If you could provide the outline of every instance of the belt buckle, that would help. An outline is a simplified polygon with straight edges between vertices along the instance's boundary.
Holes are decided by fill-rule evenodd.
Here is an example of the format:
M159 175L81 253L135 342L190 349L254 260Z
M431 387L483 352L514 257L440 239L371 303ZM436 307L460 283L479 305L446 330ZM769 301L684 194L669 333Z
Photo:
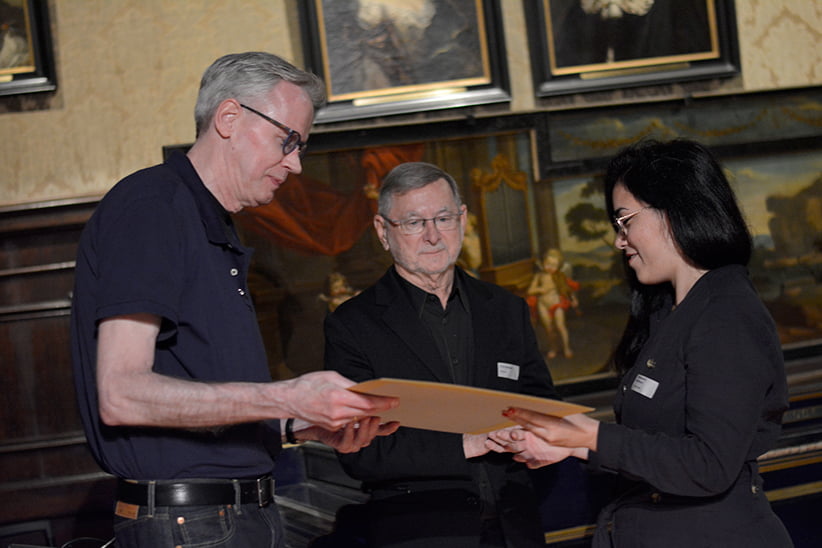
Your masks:
M258 507L264 507L269 504L273 496L273 491L274 479L270 476L264 476L256 479L257 494L258 500ZM265 499L265 489L267 483L268 489L268 497Z

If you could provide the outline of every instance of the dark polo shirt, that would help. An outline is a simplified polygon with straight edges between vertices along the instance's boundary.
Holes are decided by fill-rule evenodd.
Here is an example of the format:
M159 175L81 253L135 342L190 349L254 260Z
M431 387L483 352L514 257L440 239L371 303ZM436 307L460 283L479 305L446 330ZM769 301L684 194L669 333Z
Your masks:
M80 411L91 450L102 468L119 477L140 479L252 477L271 472L274 461L264 442L273 441L275 453L280 438L262 423L239 425L210 433L160 428L108 427L100 422L95 377L97 326L101 320L125 314L148 313L162 317L161 331L155 349L154 371L162 375L200 382L246 381L261 382L271 381L254 308L246 285L251 252L240 244L229 216L203 184L187 157L179 152L162 164L132 174L115 185L100 203L83 232L79 245L71 322L73 364Z

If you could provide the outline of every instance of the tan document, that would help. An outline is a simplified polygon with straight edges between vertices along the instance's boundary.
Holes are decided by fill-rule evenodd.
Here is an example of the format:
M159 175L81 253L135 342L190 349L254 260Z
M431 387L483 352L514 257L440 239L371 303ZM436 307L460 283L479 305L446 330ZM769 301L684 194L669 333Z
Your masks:
M398 407L380 415L384 421L399 421L402 426L446 432L480 434L516 425L501 414L508 407L519 407L558 417L593 411L593 408L561 401L501 391L444 383L387 378L381 378L363 382L349 388L355 392L374 395L400 397L400 403Z

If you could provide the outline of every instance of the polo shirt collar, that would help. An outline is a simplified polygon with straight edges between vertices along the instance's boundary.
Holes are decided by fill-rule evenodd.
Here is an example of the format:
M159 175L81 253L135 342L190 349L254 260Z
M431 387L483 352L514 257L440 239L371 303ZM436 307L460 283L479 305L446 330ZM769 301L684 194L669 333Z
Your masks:
M239 250L243 249L233 230L233 222L230 215L207 188L187 156L182 151L175 151L169 157L166 162L181 178L193 197L206 230L207 238L213 243L220 245L229 245Z

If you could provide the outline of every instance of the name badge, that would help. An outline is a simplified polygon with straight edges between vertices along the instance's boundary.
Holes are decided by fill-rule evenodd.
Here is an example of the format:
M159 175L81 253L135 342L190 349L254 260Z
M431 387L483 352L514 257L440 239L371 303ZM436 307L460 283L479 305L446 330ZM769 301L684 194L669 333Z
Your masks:
M498 377L518 381L520 372L520 366L513 364L502 362L497 362L497 369Z
M638 374L632 385L631 389L636 392L650 399L652 399L659 385L659 382L652 379L641 374Z

